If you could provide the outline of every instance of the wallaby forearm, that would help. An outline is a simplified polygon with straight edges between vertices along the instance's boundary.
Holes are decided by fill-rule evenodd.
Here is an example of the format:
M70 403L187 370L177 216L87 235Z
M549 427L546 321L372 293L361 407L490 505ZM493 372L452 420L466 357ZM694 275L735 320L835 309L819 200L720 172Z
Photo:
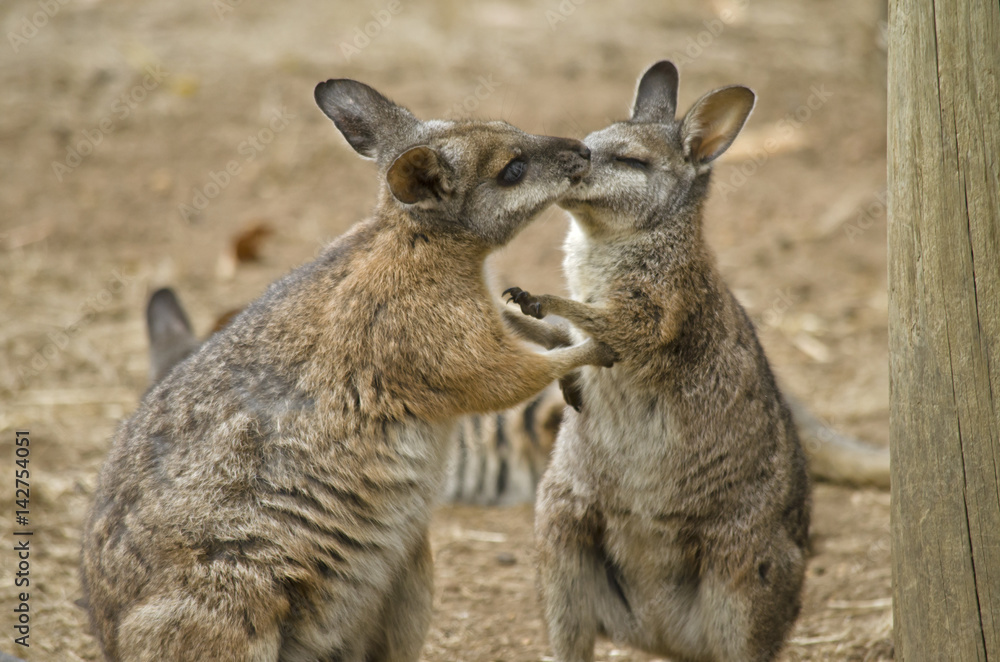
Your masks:
M512 407L527 399L566 374L584 365L609 366L615 361L615 354L606 346L591 338L579 344L556 349L543 353L536 353L525 347L510 354L508 360L498 363L493 362L480 364L482 370L465 376L460 383L454 383L449 391L454 394L455 400L453 413L457 415L498 411Z
M539 321L523 314L514 313L508 310L503 310L502 316L506 325L518 335L529 341L551 350L561 347L567 347L573 344L573 340L566 329L549 323Z
M548 315L556 315L564 318L589 336L610 346L620 352L629 346L634 346L634 340L653 340L654 344L661 345L672 341L678 334L685 311L680 295L669 294L664 304L653 307L650 303L644 307L628 300L613 299L605 305L593 305L551 294L532 295L515 287L504 292L510 296L510 301L519 305L523 314L539 320ZM526 328L535 328L528 323Z

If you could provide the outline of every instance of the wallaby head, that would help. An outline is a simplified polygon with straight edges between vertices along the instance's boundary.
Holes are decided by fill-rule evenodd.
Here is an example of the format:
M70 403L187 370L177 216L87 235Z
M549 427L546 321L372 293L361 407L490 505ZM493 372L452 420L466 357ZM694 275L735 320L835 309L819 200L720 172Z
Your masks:
M737 85L723 87L703 95L681 119L676 118L678 71L671 61L661 61L649 68L640 78L630 120L615 123L586 137L584 142L592 151L592 168L580 185L572 188L558 203L571 212L590 234L618 234L669 223L685 211L699 208L706 194L712 162L728 149L746 122L755 104L755 95L749 88Z
M315 101L359 154L376 162L383 187L379 202L382 212L394 209L433 230L466 235L487 250L507 243L527 222L566 191L589 171L589 149L578 140L528 134L502 121L423 121L368 86L349 79L332 79L316 86Z

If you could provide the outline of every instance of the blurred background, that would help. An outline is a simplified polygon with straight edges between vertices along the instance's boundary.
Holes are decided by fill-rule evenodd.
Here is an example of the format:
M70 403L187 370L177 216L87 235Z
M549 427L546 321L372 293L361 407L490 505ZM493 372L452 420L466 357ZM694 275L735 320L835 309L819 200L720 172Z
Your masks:
M32 431L32 646L27 651L11 642L14 554L0 552L1 649L34 660L97 660L100 654L86 627L77 570L79 532L114 425L134 408L147 382L144 301L156 286L175 286L200 334L206 334L219 314L253 300L276 277L313 257L323 245L372 210L378 186L373 166L356 155L312 101L315 83L333 77L352 77L370 84L423 118L502 118L529 132L581 137L629 114L636 78L649 64L668 57L680 68L680 112L713 87L741 82L758 92L758 104L743 134L716 167L705 229L726 278L755 321L781 383L829 424L883 446L888 440L888 394L885 238L885 6L874 0L740 0L479 2L395 0L362 2L211 0L140 3L121 0L5 0L0 15L6 43L0 46L0 347L0 429L5 449L16 428ZM424 655L427 660L538 660L548 652L533 587L530 506L501 509L442 507L433 531L438 574L435 617ZM804 610L783 660L872 660L892 658L887 493L821 485L815 493L814 546ZM553 208L491 261L497 293L514 283L530 291L563 291L560 247L567 220ZM601 643L598 659L649 660L646 656ZM13 450L0 463L2 494L13 495Z

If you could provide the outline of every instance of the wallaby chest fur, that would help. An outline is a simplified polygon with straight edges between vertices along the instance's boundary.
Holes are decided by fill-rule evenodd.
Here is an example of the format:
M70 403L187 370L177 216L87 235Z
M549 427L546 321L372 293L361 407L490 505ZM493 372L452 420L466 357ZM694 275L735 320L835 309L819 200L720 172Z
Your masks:
M723 88L700 99L681 123L674 122L677 70L666 62L656 65L641 79L633 119L588 136L593 162L592 172L559 202L574 216L565 247L565 267L573 300L516 291L513 298L530 315L557 314L616 351L619 361L604 372L583 368L577 381L582 397L581 412L567 411L549 470L541 483L536 517L541 589L553 647L560 662L593 660L594 637L598 632L651 652L683 660L772 661L798 613L808 531L808 477L796 431L749 318L724 284L702 237L701 218L711 161L732 142L752 108L753 94L745 88Z
M374 215L339 238L314 261L273 284L266 293L153 387L116 434L83 536L83 577L92 623L107 657L113 660L265 660L410 661L418 659L430 617L432 563L427 533L431 507L442 486L455 417L511 407L568 371L588 363L607 363L609 354L593 341L540 355L507 333L483 279L483 260L588 169L588 152L580 142L525 134L503 123L423 123L367 86L342 79L319 85L316 99L358 152L376 159L386 182Z
M787 506L802 496L799 476L801 457L794 430L750 321L709 265L659 265L662 270L647 270L667 246L656 246L646 235L643 247L629 246L612 261L584 244L580 234L574 232L567 244L567 267L571 282L600 282L603 293L573 288L573 297L601 305L620 325L604 339L613 341L620 360L612 369L595 371L585 367L581 384L586 405L583 414L567 413L571 443L557 445L558 463L596 486L612 520L617 510L631 518L645 518L656 528L676 528L685 521L698 521L707 534L716 517L719 530L708 535L736 538L747 533L732 524L742 516L749 527L757 518L773 518L779 524ZM664 342L659 329L669 315L685 318ZM689 294L656 303L661 293L673 293L682 289ZM634 262L643 250L648 250L645 267ZM615 264L622 277L610 277L609 262ZM790 491L786 498L773 499L773 490ZM649 317L637 323L636 312ZM605 277L588 279L588 271ZM637 272L648 274L644 279L634 278Z
M706 452L727 453L740 456L740 466L754 465L778 448L794 431L781 404L776 385L749 319L714 270L710 258L695 249L678 260L669 260L672 237L645 232L640 241L595 246L575 227L566 241L566 269L574 299L600 305L617 324L606 333L614 342L621 362L609 370L592 371L583 367L587 410L576 426L587 431L584 442L605 455L602 462L591 467L616 467L621 474L636 473L626 481L625 486L647 484L657 496L683 500L685 492L700 494L701 490L676 489L676 484L690 485L683 473L719 456L702 457ZM715 495L738 504L743 498L737 492ZM672 469L669 475L656 475L650 468ZM794 450L798 444L789 442L783 452ZM745 446L735 454L731 446Z

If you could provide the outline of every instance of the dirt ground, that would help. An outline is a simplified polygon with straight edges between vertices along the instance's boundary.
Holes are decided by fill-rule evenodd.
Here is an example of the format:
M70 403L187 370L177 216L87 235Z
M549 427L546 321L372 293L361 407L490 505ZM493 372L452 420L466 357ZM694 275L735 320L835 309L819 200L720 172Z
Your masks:
M455 0L346 3L300 0L284 3L230 0L135 3L118 0L5 1L1 22L8 42L0 47L0 347L0 481L5 528L0 559L0 649L33 660L97 660L100 653L86 629L77 569L81 526L113 428L135 406L147 376L142 306L153 287L175 285L202 333L218 312L244 304L370 210L377 189L372 166L359 160L312 102L313 85L329 77L353 77L371 83L425 118L463 115L502 118L532 132L580 137L626 115L638 73L657 59L672 58L681 68L681 109L715 86L738 82L754 87L760 99L745 132L717 168L705 226L724 273L760 327L762 340L783 385L835 426L884 446L888 436L887 306L885 252L885 55L880 46L882 7L873 0L679 0L667 3L566 0L466 3ZM540 660L549 654L533 587L532 511L524 508L441 507L434 525L437 606L423 659L479 662ZM887 493L818 485L814 492L813 546L802 613L781 660L879 660L892 658ZM567 222L553 208L492 261L498 291L513 283L532 291L562 291L560 242ZM14 644L15 586L14 490L15 430L30 430L30 649ZM275 228L259 262L235 265L227 256L233 235L261 220ZM600 643L598 660L650 660L641 654Z

